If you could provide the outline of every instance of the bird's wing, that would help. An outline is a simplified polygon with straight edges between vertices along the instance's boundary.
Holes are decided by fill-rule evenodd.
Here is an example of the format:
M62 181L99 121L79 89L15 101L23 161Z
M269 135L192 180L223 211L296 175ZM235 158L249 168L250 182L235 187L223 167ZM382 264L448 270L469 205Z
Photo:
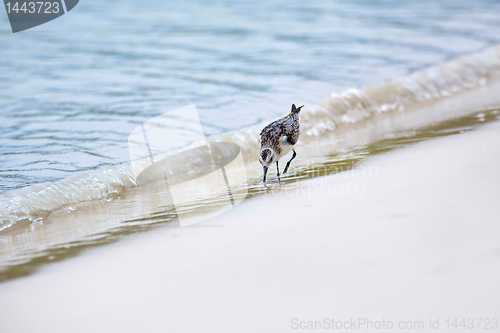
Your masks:
M289 144L294 145L297 143L297 139L298 139L294 132L295 129L293 125L294 124L292 119L287 119L283 124L283 135L285 135L287 140Z
M275 142L279 142L279 141L284 134L284 130L285 130L282 122L281 119L280 119L268 125L262 130L260 134L261 138L261 145L263 145L267 143L269 144Z

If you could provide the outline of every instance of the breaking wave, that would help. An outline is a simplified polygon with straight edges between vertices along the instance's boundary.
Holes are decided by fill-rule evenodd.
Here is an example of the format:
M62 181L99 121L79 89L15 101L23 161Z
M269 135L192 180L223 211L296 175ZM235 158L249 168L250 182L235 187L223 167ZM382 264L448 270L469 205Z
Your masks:
M500 47L493 47L483 52L458 58L442 65L413 73L390 82L374 84L358 89L351 89L338 93L333 93L323 101L315 105L307 105L301 115L301 132L300 146L329 145L331 149L370 141L395 132L460 117L468 114L500 105L500 96L498 92L500 73ZM5 229L22 220L33 221L65 206L85 202L104 199L138 186L132 172L131 164L127 163L81 174L55 182L40 184L12 191L0 196L0 230ZM254 163L258 148L258 133L264 124L258 124L251 127L211 137L209 141L230 142L238 144L241 148L247 164ZM184 163L188 165L189 161L176 160L175 163Z

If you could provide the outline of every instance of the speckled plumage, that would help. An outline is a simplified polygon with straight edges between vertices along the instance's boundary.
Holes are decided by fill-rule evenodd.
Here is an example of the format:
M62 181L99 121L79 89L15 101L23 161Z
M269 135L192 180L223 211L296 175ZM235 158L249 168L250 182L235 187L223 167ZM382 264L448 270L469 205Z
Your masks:
M280 119L273 122L265 127L260 134L260 140L261 148L272 148L280 156L282 152L282 144L287 143L293 146L296 144L299 138L300 129L299 124L299 114L296 112L290 112L290 114Z
M286 116L271 123L262 130L260 134L260 140L261 150L259 160L264 167L264 181L267 170L267 166L272 163L276 162L279 177L278 160L292 150L299 138L300 131L299 116L302 106L297 109L293 103L291 112ZM290 163L296 155L295 151L293 151L293 156L287 164L284 172L286 173Z

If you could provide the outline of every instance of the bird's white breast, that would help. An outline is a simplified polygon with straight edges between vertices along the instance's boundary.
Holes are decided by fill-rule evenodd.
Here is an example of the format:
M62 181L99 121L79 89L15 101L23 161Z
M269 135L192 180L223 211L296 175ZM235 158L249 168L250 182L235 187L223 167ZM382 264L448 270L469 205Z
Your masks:
M280 154L278 159L282 157L288 153L292 150L294 146L289 143L286 136L284 136L281 141L281 154Z

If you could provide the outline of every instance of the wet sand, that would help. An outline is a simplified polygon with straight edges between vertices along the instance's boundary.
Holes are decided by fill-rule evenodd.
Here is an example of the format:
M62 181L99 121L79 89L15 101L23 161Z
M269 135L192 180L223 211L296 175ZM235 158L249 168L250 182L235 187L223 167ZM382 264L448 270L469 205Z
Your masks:
M500 193L500 123L496 122L464 134L435 139L366 159L354 170L301 182L299 187L271 181L268 194L247 200L231 211L198 225L182 228L169 225L130 237L110 245L88 250L76 258L43 267L37 274L0 284L0 332L87 332L91 331L122 332L276 332L297 331L295 323L330 319L346 321L364 318L374 321L423 321L425 330L429 330L429 320L440 319L440 331L446 331L446 318L498 318L500 293L499 199Z

